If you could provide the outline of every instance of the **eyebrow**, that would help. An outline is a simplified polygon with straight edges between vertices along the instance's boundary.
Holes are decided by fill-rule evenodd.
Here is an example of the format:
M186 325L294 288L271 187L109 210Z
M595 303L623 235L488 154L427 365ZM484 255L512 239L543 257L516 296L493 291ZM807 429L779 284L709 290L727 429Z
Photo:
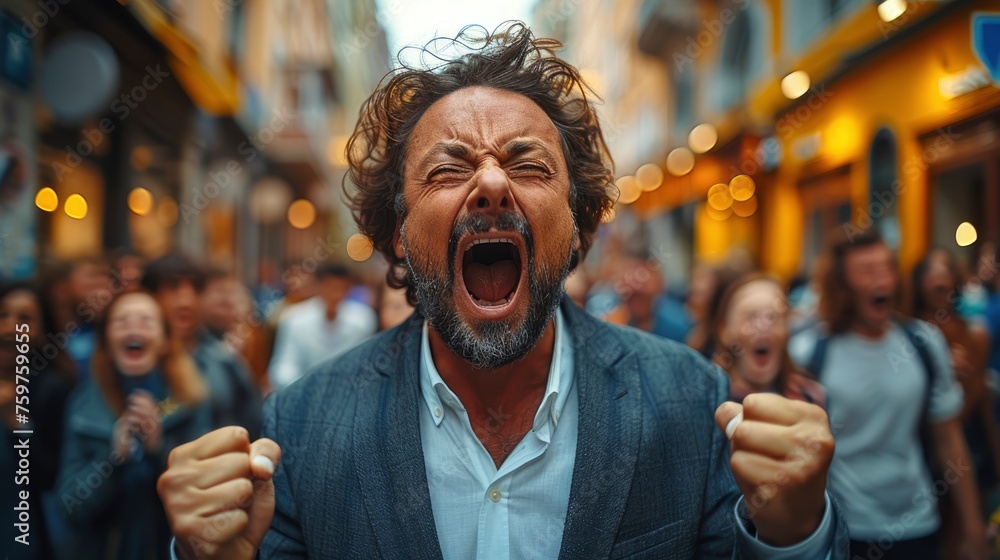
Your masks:
M549 149L540 141L528 138L514 138L499 148L506 158L512 158L533 151L539 151L545 159L554 165L554 158ZM441 153L454 158L466 160L472 159L473 151L467 144L460 142L439 142L429 149L424 158L425 162L435 155Z
M448 156L460 159L468 159L471 153L471 149L463 143L451 142L439 142L429 149L423 158L425 162L429 159L438 154L442 153Z
M549 152L541 143L535 140L519 138L517 138L506 143L502 148L508 157L516 156L532 150L540 150L545 152Z

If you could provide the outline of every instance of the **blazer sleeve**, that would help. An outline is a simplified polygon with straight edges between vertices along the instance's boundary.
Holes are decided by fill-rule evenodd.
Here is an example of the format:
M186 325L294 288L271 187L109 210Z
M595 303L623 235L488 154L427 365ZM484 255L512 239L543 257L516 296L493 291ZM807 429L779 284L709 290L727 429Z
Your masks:
M704 384L701 388L707 398L705 404L708 423L710 448L708 466L709 470L704 491L703 510L699 529L697 557L721 560L731 558L745 558L735 525L737 521L734 516L735 507L741 495L729 467L729 444L723 433L715 425L714 412L718 405L727 400L729 395L728 379L716 368L707 364L699 364L698 369L702 370Z
M266 535L259 550L258 559L304 559L308 556L299 520L299 515L290 484L290 478L284 465L280 461L273 478L275 489L275 510L270 529ZM278 431L278 400L282 396L278 393L274 393L264 401L262 436L269 438L281 444L282 438Z

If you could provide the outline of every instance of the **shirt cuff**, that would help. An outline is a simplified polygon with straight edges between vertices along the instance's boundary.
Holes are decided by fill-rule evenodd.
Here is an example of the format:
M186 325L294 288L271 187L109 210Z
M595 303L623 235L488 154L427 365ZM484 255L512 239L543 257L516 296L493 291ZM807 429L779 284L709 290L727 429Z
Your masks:
M753 535L747 530L751 520L746 516L743 496L738 500L734 513L736 517L738 529L742 534L747 547L755 558L770 560L786 560L830 558L831 550L831 543L834 531L831 501L826 493L824 514L818 528L807 538L803 541L787 547L777 547L766 544L756 538L756 530Z

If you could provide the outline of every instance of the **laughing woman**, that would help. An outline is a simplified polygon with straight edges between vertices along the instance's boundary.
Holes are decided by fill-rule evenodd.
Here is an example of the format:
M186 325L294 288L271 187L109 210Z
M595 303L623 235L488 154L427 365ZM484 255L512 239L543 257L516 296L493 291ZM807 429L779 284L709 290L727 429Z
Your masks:
M80 388L70 397L58 489L71 524L77 529L79 558L165 559L170 534L156 491L156 480L166 466L167 455L174 447L203 435L210 429L210 413L204 402L206 390L192 359L172 341L164 315L153 297L140 291L119 295L108 306L98 331L98 343L92 365L92 382Z
M771 276L756 273L745 276L729 285L722 295L713 322L718 347L712 358L729 374L731 399L739 403L749 394L759 392L777 393L788 398L816 404L825 408L825 393L820 384L797 371L787 352L789 303L783 287Z

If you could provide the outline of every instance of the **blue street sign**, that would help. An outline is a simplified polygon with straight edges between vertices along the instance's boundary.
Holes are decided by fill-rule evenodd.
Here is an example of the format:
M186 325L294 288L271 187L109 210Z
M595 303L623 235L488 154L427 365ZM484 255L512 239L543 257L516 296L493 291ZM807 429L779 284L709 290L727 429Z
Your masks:
M994 82L1000 83L1000 13L975 13L972 17L972 36L973 50L989 72Z

